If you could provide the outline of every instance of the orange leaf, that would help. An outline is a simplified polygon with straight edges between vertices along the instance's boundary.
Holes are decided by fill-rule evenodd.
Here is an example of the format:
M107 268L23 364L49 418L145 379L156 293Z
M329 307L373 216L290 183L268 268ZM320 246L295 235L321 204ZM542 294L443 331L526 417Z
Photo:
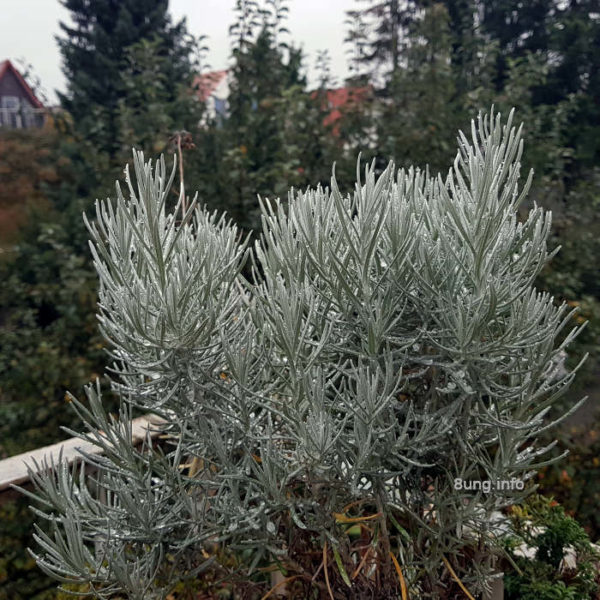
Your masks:
M400 582L401 588L402 600L408 600L408 595L406 583L404 578L402 572L401 568L397 559L391 551L390 556L394 564Z
M456 581L461 589L465 594L469 600L476 600L469 592L461 581L456 574L449 562L446 558L442 556L442 559L452 578Z
M338 523L358 523L364 521L376 519L381 517L382 513L380 512L373 515L357 517L348 517L340 513L336 513L332 513L332 514Z

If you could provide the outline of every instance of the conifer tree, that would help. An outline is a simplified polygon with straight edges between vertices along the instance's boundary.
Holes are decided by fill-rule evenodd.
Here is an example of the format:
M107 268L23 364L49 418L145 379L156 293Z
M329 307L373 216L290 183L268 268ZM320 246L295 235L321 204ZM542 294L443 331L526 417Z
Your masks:
M126 82L122 73L127 64L128 49L142 40L156 39L161 62L161 72L170 100L175 100L178 86L184 82L190 83L191 70L190 59L191 44L186 35L185 20L173 25L168 12L168 0L61 0L64 7L69 10L72 23L59 23L64 36L58 38L63 61L63 69L67 79L67 94L58 94L64 107L72 116L75 126L81 135L94 143L96 150L103 150L113 154L118 148L118 122L117 111L120 101L127 95Z
M224 126L224 133L229 143L224 159L224 176L228 179L227 196L235 198L233 216L235 221L247 230L258 225L259 206L255 195L280 195L285 193L287 185L300 165L296 157L290 155L284 135L287 117L282 109L286 104L283 100L292 88L304 90L307 81L301 72L302 50L287 45L281 38L287 31L282 24L287 15L287 7L284 2L270 2L263 6L255 2L240 0L236 7L237 19L229 30L233 40L232 55L234 62L231 72L230 94L228 100L229 114Z
M483 42L478 26L477 17L478 11L477 0L444 0L443 4L447 9L452 46L451 59L456 88L459 93L468 92L478 85L479 70L478 65Z
M360 3L368 6L347 12L350 23L362 23L362 29L352 29L345 41L360 46L357 53L358 61L369 65L372 73L381 69L384 75L388 77L396 72L401 65L403 53L407 46L407 36L421 8L418 1L410 0L402 2L398 0L367 0Z
M502 89L508 74L510 60L524 57L527 53L544 52L549 49L549 40L555 12L558 4L557 0L531 0L524 2L517 0L488 0L484 2L479 0L478 5L481 18L481 26L486 35L498 42L499 50L497 57L496 85L498 90Z
M453 141L457 124L455 104L455 81L452 70L451 59L452 48L448 10L440 3L435 3L423 13L422 17L413 24L407 48L403 55L403 66L391 78L386 91L387 100L383 102L382 115L379 121L379 147L382 154L395 160L400 166L415 163L422 167L429 165L434 172L443 168L450 158L453 148Z
M185 77L182 82L176 83L170 82L167 74L169 58L161 53L162 41L156 36L150 39L143 39L126 49L126 65L123 70L123 84L124 96L118 100L117 113L118 139L120 143L121 157L128 157L132 143L146 151L161 152L166 149L170 139L175 131L186 130L195 132L203 114L204 105L195 94L195 89L190 85L189 77Z

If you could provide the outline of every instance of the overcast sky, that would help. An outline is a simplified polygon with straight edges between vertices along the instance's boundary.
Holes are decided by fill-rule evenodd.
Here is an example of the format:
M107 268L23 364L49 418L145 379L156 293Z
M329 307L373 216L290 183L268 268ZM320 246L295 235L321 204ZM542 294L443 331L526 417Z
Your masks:
M19 68L17 59L24 58L33 68L48 96L51 104L56 103L55 89L64 90L65 81L61 71L60 56L54 36L60 33L59 20L68 21L70 15L56 0L0 0L0 61L8 58ZM343 41L346 31L344 24L345 12L355 6L357 0L290 0L287 26L290 31L289 41L302 45L306 56L305 64L309 69L309 83L314 81L314 67L317 50L329 49L331 58L332 73L340 83L348 74L347 61ZM233 21L235 0L170 0L170 11L175 20L187 16L188 30L195 35L206 34L209 51L207 61L214 70L226 68L229 56L229 43L228 28Z

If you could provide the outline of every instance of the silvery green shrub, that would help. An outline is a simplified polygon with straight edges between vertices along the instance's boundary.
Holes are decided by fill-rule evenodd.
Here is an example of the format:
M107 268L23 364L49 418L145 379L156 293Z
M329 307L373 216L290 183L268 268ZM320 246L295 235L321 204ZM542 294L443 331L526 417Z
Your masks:
M397 170L392 163L377 177L372 166L359 171L354 195L342 196L333 175L330 188L291 192L287 202L261 200L263 235L252 247L230 222L193 204L183 215L182 200L171 214L165 208L176 168L168 175L163 158L153 167L134 151L136 186L127 171L128 198L117 185L116 201L97 202L95 221L86 220L99 281L99 322L115 360L109 377L122 399L119 417L105 414L98 385L87 387L88 404L72 401L88 431L78 435L103 449L103 456L86 455L82 466L71 471L62 464L33 477L40 516L51 521L52 533L36 532L38 566L63 582L87 582L95 597L163 598L178 580L216 567L218 544L244 558L248 572L269 559L299 570L290 544L295 532L334 549L342 564L352 562L347 533L337 517L351 502L377 513L375 547L384 573L390 574L390 550L397 556L410 590L420 597L436 597L435 584L449 562L474 594L481 590L490 574L498 530L491 525L494 512L521 499L528 490L473 491L456 486L459 481L528 481L552 446L539 445L539 436L566 415L551 416L551 409L576 374L556 368L579 327L556 342L572 315L532 284L551 255L546 246L552 216L535 205L524 223L516 215L532 179L520 184L521 132L491 113L472 123L471 139L460 133L458 154L445 179L413 168ZM134 448L127 422L136 411L153 412L164 419L163 444ZM468 570L456 564L466 546L479 550L470 554ZM251 281L241 275L245 264L251 265ZM85 476L85 463L95 468L95 475Z

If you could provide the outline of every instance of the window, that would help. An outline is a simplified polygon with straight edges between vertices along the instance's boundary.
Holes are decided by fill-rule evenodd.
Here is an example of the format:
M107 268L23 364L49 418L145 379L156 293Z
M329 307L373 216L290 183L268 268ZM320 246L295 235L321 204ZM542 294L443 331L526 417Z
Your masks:
M216 98L215 96L214 101L215 107L215 111L217 115L224 116L226 111L226 106L225 101L224 99Z
M3 96L1 100L3 100L1 104L2 108L13 109L18 109L19 107L19 98L16 96Z

